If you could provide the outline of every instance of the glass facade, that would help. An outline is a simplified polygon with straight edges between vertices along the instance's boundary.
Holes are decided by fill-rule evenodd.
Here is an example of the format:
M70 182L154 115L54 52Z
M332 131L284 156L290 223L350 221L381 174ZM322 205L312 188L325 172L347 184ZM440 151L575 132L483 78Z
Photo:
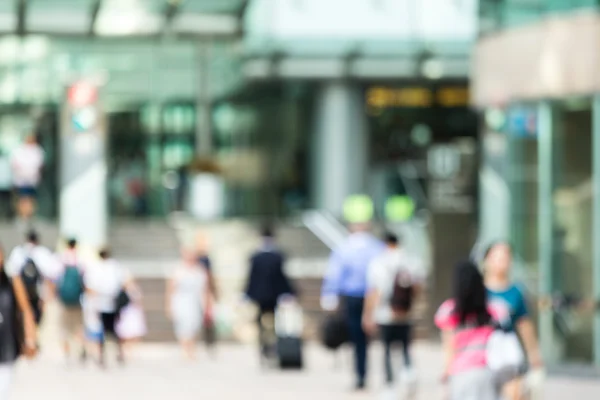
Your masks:
M594 122L600 115L595 115L591 98L570 98L558 101L522 104L515 104L505 109L487 109L483 137L483 166L481 176L482 200L481 231L486 240L502 239L489 234L500 225L490 214L496 213L510 222L504 233L514 246L515 260L515 279L525 284L534 298L541 301L539 328L546 359L550 366L578 365L590 366L598 362L600 349L595 342L600 336L600 330L593 324L597 315L594 306L600 286L597 255L593 247L598 230L594 228L594 219L598 212L599 205L594 189L595 172L594 146L598 146ZM507 197L498 196L494 197L494 191L507 193Z
M554 15L567 13L598 10L600 6L599 0L494 0L481 0L479 9L480 21L480 33L484 35L505 29L526 25Z
M206 129L197 116L202 107L234 92L243 83L234 41L225 39L221 40L201 41L184 39L156 41L121 39L54 38L30 35L25 37L7 36L0 38L0 125L2 129L0 144L0 161L4 162L27 133L36 132L46 153L43 185L40 189L39 215L46 218L56 218L58 211L58 139L60 132L59 118L67 85L79 79L93 80L100 85L101 104L108 117L109 151L109 202L111 214L117 217L150 217L163 216L174 209L183 207L183 194L173 201L165 184L168 174L179 173L181 179L182 169L193 160L199 149L198 135L205 135ZM8 194L1 196L4 202L10 201Z

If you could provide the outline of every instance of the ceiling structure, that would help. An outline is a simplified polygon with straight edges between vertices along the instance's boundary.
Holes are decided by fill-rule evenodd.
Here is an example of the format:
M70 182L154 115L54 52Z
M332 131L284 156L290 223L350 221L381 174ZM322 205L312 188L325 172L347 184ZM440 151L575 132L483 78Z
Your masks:
M0 2L0 34L9 35L23 35L34 34L64 36L103 36L121 37L125 36L146 37L154 37L167 34L190 36L225 36L236 35L241 32L241 19L249 1L245 0L5 0Z

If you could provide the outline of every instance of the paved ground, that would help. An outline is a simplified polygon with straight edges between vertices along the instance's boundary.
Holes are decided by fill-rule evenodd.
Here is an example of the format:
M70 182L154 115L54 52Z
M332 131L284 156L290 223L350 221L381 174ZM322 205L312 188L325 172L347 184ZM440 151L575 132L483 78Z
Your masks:
M258 368L253 347L229 345L221 347L215 359L210 359L203 353L198 362L193 363L182 361L178 350L171 346L147 346L137 348L130 363L124 367L111 366L107 371L101 371L95 365L67 367L53 348L36 362L19 364L12 400L60 399L65 400L123 400L127 399L162 400L232 399L291 400L381 399L380 384L379 349L372 352L373 368L370 393L354 394L349 391L351 376L348 372L349 354L342 354L338 361L343 367L335 368L335 358L314 346L309 347L307 353L307 369L303 372L262 371ZM419 373L419 400L443 400L443 389L438 383L440 363L437 347L421 343L415 350ZM600 392L600 382L552 379L548 382L545 400L562 400L566 398L580 400L597 399Z

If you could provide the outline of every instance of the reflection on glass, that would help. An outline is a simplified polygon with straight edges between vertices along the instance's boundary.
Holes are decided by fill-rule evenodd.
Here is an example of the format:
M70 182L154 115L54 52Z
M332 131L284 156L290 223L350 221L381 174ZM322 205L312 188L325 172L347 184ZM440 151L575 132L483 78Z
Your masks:
M553 274L552 279L554 290L562 296L573 296L582 300L589 299L593 295L592 278L592 210L593 196L591 179L592 175L592 145L591 112L590 108L576 110L560 107L557 114L554 145L555 151L554 192L553 196L554 210L554 239ZM559 361L574 363L592 363L593 345L593 329L591 313L574 306L561 308L555 313L556 345Z

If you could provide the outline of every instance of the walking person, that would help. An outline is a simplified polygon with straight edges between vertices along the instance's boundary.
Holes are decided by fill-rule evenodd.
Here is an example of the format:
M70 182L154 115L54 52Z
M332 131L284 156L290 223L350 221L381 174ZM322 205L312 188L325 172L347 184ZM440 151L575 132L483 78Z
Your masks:
M14 248L9 257L6 267L6 273L11 277L19 277L27 292L28 298L37 325L41 324L45 302L50 294L55 293L55 283L62 270L61 264L57 257L47 248L41 245L39 236L36 232L32 231L26 235L26 242L22 245Z
M492 371L488 368L486 346L495 329L494 324L502 322L508 318L508 312L501 304L488 301L483 278L476 265L471 262L462 262L456 266L454 278L453 297L442 304L435 316L435 323L442 331L443 344L445 356L444 369L444 380L449 382L450 390L450 400L499 400L501 390Z
M261 247L250 258L250 269L244 293L247 298L257 305L258 311L257 321L259 332L259 341L261 362L272 359L275 350L273 343L275 339L274 324L274 317L278 302L283 296L294 296L298 295L284 269L285 261L285 256L276 244L274 230L270 225L266 225L261 231L262 241Z
M368 224L357 224L351 227L352 233L338 248L333 251L330 257L328 269L324 278L321 297L321 303L323 308L330 311L335 311L339 306L343 308L348 326L351 340L354 346L355 354L356 389L361 390L366 388L367 366L367 336L362 325L365 297L367 289L367 273L370 265L374 259L382 253L385 247L381 241L370 233Z
M410 351L413 327L412 314L415 299L419 294L424 283L426 274L423 267L415 257L410 256L401 246L398 238L395 234L388 233L385 238L386 250L372 262L368 272L368 289L363 318L363 326L366 332L372 336L379 330L384 346L384 363L386 374L386 382L391 390L395 382L395 376L392 364L392 348L398 343L402 348L405 369L404 374L405 381L412 385L415 381L415 376L412 366Z
M512 250L509 244L501 241L490 245L484 255L485 282L489 298L501 302L508 308L510 315L510 321L509 328L518 334L524 347L528 365L523 367L518 375L505 384L505 395L508 400L520 400L524 391L522 378L529 368L534 369L543 369L543 363L535 329L535 325L530 315L524 290L522 286L513 282L510 276L512 265Z
M166 298L166 309L168 317L172 320L174 329L175 335L181 346L185 356L189 360L196 360L196 341L202 327L203 319L203 311L210 307L212 301L208 284L208 279L206 271L197 265L194 252L184 249L182 253L182 262L173 273L167 283Z
M7 400L9 397L11 384L13 379L14 366L17 360L23 355L29 358L35 356L37 349L37 335L34 316L32 312L25 288L19 276L10 278L5 267L4 254L0 248L0 399Z
M82 296L84 295L85 289L83 278L84 274L84 265L78 254L77 243L77 239L68 239L66 250L61 256L63 270L61 276L58 282L58 297L61 305L60 316L60 322L63 339L63 346L65 357L68 363L71 356L71 341L77 342L80 348L80 359L83 363L87 357L86 345L82 306Z
M107 249L104 249L99 252L99 260L87 269L84 278L84 282L86 290L86 301L90 302L90 306L96 313L102 327L102 335L99 339L99 364L102 368L106 366L106 339L111 338L116 342L118 351L117 360L121 364L125 362L125 357L123 347L123 343L116 330L116 326L119 317L120 307L119 300L123 293L127 292L131 284L131 278L129 273L112 257Z
M20 218L25 224L29 224L35 212L36 200L38 188L41 179L41 175L45 157L42 147L38 143L35 134L29 134L21 145L17 147L11 155L11 160L12 176L17 198L17 210Z

